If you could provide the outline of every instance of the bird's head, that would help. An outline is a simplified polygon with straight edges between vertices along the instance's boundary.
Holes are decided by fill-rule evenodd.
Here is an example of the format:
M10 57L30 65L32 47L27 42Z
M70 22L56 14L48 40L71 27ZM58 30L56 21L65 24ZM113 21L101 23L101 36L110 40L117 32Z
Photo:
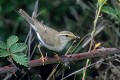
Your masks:
M60 40L64 41L68 41L67 42L73 39L79 39L80 37L74 35L72 32L68 31L61 31L60 33L59 31L59 36Z

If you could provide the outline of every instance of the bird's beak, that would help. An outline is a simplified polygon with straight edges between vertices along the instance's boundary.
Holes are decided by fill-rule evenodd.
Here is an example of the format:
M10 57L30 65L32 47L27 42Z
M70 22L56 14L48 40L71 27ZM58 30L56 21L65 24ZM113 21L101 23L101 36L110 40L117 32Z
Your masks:
M80 38L79 36L75 36L76 41L81 39Z
M73 40L74 39L75 40L79 40L81 38L78 36L74 36Z
M79 36L75 36L76 39L80 39L80 37Z

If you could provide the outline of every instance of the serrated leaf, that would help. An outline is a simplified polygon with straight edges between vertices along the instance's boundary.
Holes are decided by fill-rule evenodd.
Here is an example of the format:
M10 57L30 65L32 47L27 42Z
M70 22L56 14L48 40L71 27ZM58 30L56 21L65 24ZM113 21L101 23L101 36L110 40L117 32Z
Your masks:
M8 38L7 41L7 46L9 47L18 41L18 37L16 36L12 36Z
M19 53L15 54L12 54L12 57L15 62L21 65L28 67L28 59L27 55L26 55L23 53Z
M0 48L3 49L7 49L7 46L4 42L0 42Z
M10 48L10 52L12 53L16 53L24 51L27 47L27 45L23 43L17 43L13 44Z
M0 53L0 57L6 57L10 55L10 53L5 50L1 50Z

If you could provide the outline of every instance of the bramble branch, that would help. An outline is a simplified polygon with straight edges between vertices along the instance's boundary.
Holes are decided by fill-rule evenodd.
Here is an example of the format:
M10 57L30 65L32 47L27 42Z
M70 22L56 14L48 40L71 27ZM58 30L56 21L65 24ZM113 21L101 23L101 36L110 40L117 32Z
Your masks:
M120 48L103 48L99 49L93 50L89 52L86 52L75 54L66 55L57 57L47 57L34 60L29 61L29 67L41 66L44 65L56 63L65 62L73 61L86 59L91 58L100 57L104 56L109 55L120 53ZM12 65L10 65L6 66L0 67L0 74L8 73L9 72L13 72L13 73L17 71L18 69L19 71L19 68Z

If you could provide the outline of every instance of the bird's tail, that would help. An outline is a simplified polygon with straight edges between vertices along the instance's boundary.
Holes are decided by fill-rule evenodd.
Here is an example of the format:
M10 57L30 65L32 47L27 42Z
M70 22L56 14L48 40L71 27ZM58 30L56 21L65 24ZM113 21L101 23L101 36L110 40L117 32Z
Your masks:
M34 19L31 18L23 9L19 9L19 11L18 11L23 18L25 18L25 19L29 24L34 25Z
M29 16L23 9L19 9L19 11L18 11L20 15L24 18L25 18L25 19L32 27L36 32L37 30L37 26L36 28L35 23L36 19Z

